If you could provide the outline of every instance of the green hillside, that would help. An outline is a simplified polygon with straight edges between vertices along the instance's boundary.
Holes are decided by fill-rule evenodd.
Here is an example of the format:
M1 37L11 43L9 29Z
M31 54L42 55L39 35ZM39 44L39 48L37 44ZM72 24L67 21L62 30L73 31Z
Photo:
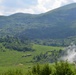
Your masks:
M34 14L28 14L18 13L8 16L0 16L0 36L8 35L12 35L11 36L13 35L21 38L29 37L31 39L64 39L70 37L75 37L76 35L76 13L75 15L76 11L76 3L72 3L72 4L67 5L53 10L48 12L36 15Z

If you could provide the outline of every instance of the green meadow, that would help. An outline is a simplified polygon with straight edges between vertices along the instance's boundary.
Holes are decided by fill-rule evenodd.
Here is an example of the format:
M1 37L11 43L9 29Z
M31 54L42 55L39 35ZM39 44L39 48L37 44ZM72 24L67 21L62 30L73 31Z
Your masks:
M34 51L28 51L22 52L13 50L7 49L3 46L0 44L0 48L1 46L0 51L0 72L9 71L7 70L14 69L18 69L16 68L20 69L19 68L26 71L23 72L28 71L28 69L29 69L35 64L37 63L35 62L33 62L33 57L40 54L41 53L46 53L48 51L54 50L58 50L63 49L63 47L59 47L47 46L34 44L33 47Z
M33 47L34 51L29 51L21 52L13 50L5 49L4 47L4 51L0 49L0 66L11 66L20 64L24 64L23 65L32 63L32 58L36 55L40 54L41 53L46 53L48 51L55 50L59 50L64 48L62 47L56 47L50 46L36 45L34 43Z

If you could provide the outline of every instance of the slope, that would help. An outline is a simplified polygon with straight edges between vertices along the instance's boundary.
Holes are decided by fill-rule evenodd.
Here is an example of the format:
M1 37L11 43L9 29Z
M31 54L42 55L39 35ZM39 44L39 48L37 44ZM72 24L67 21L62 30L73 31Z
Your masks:
M23 38L28 37L32 39L63 39L73 36L71 37L75 37L76 35L76 13L75 15L76 11L76 3L72 3L72 4L67 5L53 10L42 14L37 15L33 14L30 14L18 13L8 16L0 16L0 36L8 35L17 36L22 38L23 36Z

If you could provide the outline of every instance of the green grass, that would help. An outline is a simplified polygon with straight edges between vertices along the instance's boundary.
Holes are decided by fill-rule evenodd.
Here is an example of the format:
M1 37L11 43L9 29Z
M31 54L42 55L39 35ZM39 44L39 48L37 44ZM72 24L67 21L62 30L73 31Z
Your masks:
M5 49L5 47L1 46L1 43L0 46L0 73L6 71L7 71L10 69L22 68L20 69L25 70L24 72L31 68L34 64L35 63L32 63L33 58L34 56L39 54L42 53L46 53L47 51L56 50L63 49L63 47L58 47L48 46L38 45L34 44L33 47L33 49L36 51L32 51L20 52L13 50ZM31 56L27 56L28 55L32 55ZM22 56L26 56L26 57L24 57Z
M62 47L55 47L49 46L37 45L33 45L33 49L35 49L35 51L32 51L20 52L12 50L10 50L3 48L5 51L3 52L1 48L0 51L0 66L8 66L12 65L10 66L14 65L25 64L23 65L28 64L32 64L30 63L32 60L33 56L38 55L38 54L48 52L46 51L57 50L62 49ZM32 56L27 56L30 55ZM24 57L23 58L23 56L24 56ZM26 56L26 57L25 58L25 56Z
M48 51L55 50L59 50L64 48L62 47L57 47L49 46L39 45L35 45L32 47L36 50L36 54L40 54L41 52L44 53Z

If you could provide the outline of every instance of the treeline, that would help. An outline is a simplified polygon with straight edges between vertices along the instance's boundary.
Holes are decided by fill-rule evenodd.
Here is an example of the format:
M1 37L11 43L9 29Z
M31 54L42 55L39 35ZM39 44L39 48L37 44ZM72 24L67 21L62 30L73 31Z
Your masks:
M61 50L54 50L48 51L45 53L40 53L40 54L33 57L34 62L39 62L44 63L42 62L48 63L46 62L50 63L48 62L52 63L60 60L61 57L65 55L65 50L59 49Z
M0 43L6 48L11 50L24 51L30 51L34 49L32 49L32 45L29 40L30 39L25 38L25 40L20 39L16 37L6 36L5 37L1 37L0 39Z
M37 39L33 40L34 43L42 45L53 46L61 46L65 47L69 46L72 42L75 44L76 44L76 35L75 37L71 37L60 39Z

